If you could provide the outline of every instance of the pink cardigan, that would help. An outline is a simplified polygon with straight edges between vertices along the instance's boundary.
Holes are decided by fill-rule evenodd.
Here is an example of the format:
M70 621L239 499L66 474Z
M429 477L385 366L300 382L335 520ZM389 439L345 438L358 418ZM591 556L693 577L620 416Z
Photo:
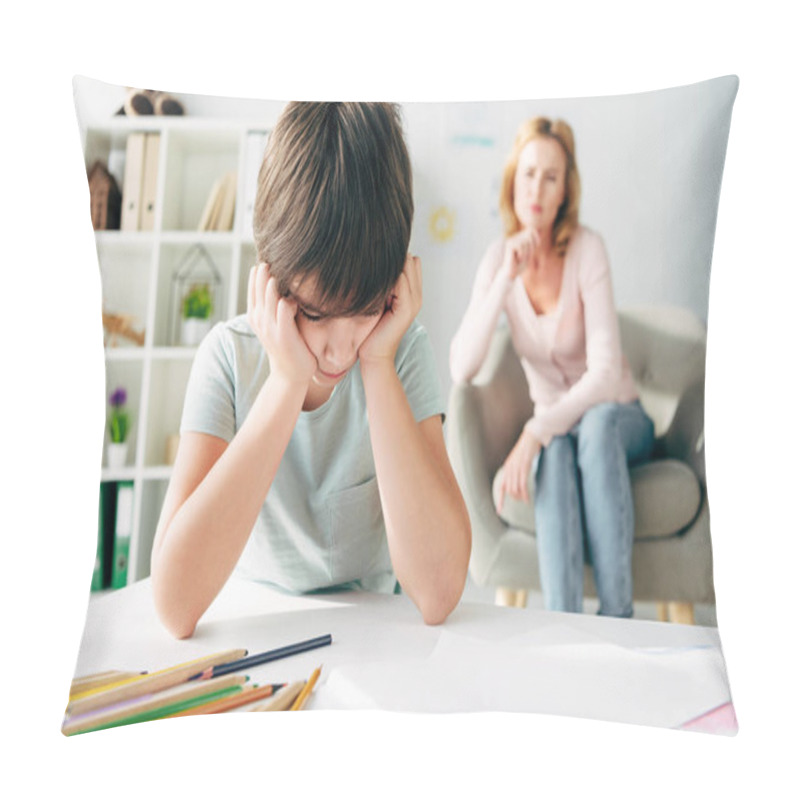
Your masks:
M461 324L451 344L450 369L454 382L467 382L475 376L484 360L501 311L505 311L513 343L528 381L530 396L534 404L534 416L524 425L544 447L553 437L567 433L591 406L604 402L630 403L638 397L628 364L621 350L618 320L614 304L609 264L602 237L587 228L579 227L573 235L566 254L559 301L553 313L539 315L534 311L520 276L511 281L500 271L504 240L496 240L488 249L478 268L470 302Z

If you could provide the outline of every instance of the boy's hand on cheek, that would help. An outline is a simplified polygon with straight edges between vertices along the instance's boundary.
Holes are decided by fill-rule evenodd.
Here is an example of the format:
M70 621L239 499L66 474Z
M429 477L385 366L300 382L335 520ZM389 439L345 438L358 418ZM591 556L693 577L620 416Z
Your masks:
M267 264L260 264L251 268L249 279L247 315L248 322L269 356L271 373L281 375L291 383L308 384L317 368L316 360L303 339L296 324L297 304L293 301L279 296L275 278L270 278Z
M359 358L363 365L375 361L387 360L393 363L397 349L402 338L421 309L422 303L422 276L420 258L408 255L406 259L405 266L384 312L379 322L359 348Z

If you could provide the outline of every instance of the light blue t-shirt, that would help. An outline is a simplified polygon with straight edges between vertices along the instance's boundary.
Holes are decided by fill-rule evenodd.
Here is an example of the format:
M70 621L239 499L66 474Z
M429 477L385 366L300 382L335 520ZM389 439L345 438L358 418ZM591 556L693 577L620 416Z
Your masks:
M359 363L355 364L322 406L311 411L302 411L236 570L240 576L269 583L288 592L306 592L336 587L359 588L392 593L397 586L390 559L368 427L366 401ZM243 315L216 325L202 342L195 357L187 388L180 430L211 434L230 442L243 423L269 373L269 358ZM425 329L415 320L399 344L395 364L413 414L418 422L445 411L432 348Z

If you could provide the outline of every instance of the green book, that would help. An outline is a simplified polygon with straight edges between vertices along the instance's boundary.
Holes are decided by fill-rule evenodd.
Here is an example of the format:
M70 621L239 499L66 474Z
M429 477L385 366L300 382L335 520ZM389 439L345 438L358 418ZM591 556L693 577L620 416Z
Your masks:
M104 498L103 485L101 482L99 497L98 529L96 547L96 554L91 583L91 591L94 592L103 588L103 547L104 525Z
M113 549L113 561L111 573L111 588L121 588L127 585L129 569L129 560L130 544L133 520L134 499L134 488L133 481L118 481L117 485L116 508Z
M96 591L109 588L111 581L111 560L113 551L115 516L116 486L115 482L100 482L99 502L98 538L95 565L92 578L91 590Z

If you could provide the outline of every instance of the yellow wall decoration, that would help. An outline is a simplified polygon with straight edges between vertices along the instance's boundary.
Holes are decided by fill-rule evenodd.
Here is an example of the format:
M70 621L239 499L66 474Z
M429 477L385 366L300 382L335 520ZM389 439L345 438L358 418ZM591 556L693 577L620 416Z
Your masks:
M435 241L442 242L447 242L453 238L455 231L455 222L456 216L454 211L444 206L440 206L433 211L429 220L429 230L432 237Z

